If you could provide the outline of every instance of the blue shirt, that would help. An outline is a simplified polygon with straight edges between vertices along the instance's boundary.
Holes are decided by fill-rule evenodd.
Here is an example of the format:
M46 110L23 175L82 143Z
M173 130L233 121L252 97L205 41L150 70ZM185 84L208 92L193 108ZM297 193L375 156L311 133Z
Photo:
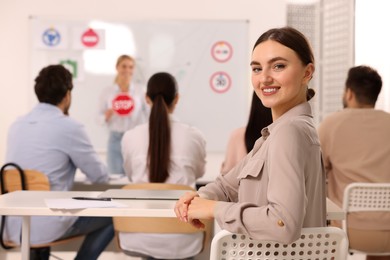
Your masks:
M35 106L31 112L20 118L12 124L9 130L7 143L6 162L12 162L16 163L25 169L32 169L40 171L47 175L51 186L51 190L56 191L67 191L72 189L75 173L77 168L87 175L88 179L92 182L97 183L108 182L108 174L106 166L101 162L90 141L82 124L65 115L57 106L45 103L40 103ZM76 221L77 217L32 217L31 234L31 243L33 244L50 242L62 236L71 225ZM5 234L6 238L16 243L20 243L21 219L18 217L7 217L7 226Z

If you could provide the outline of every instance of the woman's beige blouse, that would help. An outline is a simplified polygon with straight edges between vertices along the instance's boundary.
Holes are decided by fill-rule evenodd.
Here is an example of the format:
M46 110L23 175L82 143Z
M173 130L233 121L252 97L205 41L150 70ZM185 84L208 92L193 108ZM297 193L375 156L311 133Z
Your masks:
M262 130L262 137L258 139L252 151L235 167L225 175L219 175L214 182L200 188L199 193L200 197L218 200L215 210L215 218L222 229L237 233L247 234L254 239L269 239L289 243L299 238L302 227L321 227L326 225L326 208L325 173L322 161L319 141L312 117L310 104L306 102L291 109L272 124Z

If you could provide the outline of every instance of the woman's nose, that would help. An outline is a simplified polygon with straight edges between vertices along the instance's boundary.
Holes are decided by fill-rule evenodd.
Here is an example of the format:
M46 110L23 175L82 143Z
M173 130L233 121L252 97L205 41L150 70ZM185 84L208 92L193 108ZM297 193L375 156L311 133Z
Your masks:
M272 83L273 79L267 70L263 70L260 76L260 82L264 85L266 85Z

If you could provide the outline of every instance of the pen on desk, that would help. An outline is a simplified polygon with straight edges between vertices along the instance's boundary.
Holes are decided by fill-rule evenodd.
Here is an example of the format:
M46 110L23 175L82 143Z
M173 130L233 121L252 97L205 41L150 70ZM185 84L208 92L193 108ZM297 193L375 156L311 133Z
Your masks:
M103 201L111 201L111 198L104 198L88 197L73 197L73 199L80 200L88 200Z

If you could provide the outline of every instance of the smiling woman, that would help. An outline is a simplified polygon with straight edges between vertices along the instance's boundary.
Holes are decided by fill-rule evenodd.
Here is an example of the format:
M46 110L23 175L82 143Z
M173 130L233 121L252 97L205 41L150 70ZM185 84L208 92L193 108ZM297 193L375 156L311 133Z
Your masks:
M272 111L274 121L287 111L299 104L309 100L314 94L314 90L308 90L307 86L313 75L314 71L314 58L311 52L310 46L304 41L305 37L295 39L290 35L291 40L286 43L283 43L288 36L283 35L276 30L271 30L258 39L253 50L251 66L252 66L252 84L256 93L266 107L270 107ZM290 28L284 33L287 34L300 33ZM303 46L298 48L295 46Z
M314 124L310 105L308 101L315 93L307 87L314 71L314 59L310 45L303 34L289 27L268 30L257 40L252 53L252 83L255 91L265 106L271 108L274 122L262 130L262 136L256 142L252 151L228 173L218 176L216 180L195 192L189 193L180 198L175 207L176 215L183 221L189 222L196 227L204 227L200 219L215 218L222 229L235 233L243 233L255 239L263 239L289 243L297 239L303 227L321 227L326 225L325 197L325 176L318 136Z

